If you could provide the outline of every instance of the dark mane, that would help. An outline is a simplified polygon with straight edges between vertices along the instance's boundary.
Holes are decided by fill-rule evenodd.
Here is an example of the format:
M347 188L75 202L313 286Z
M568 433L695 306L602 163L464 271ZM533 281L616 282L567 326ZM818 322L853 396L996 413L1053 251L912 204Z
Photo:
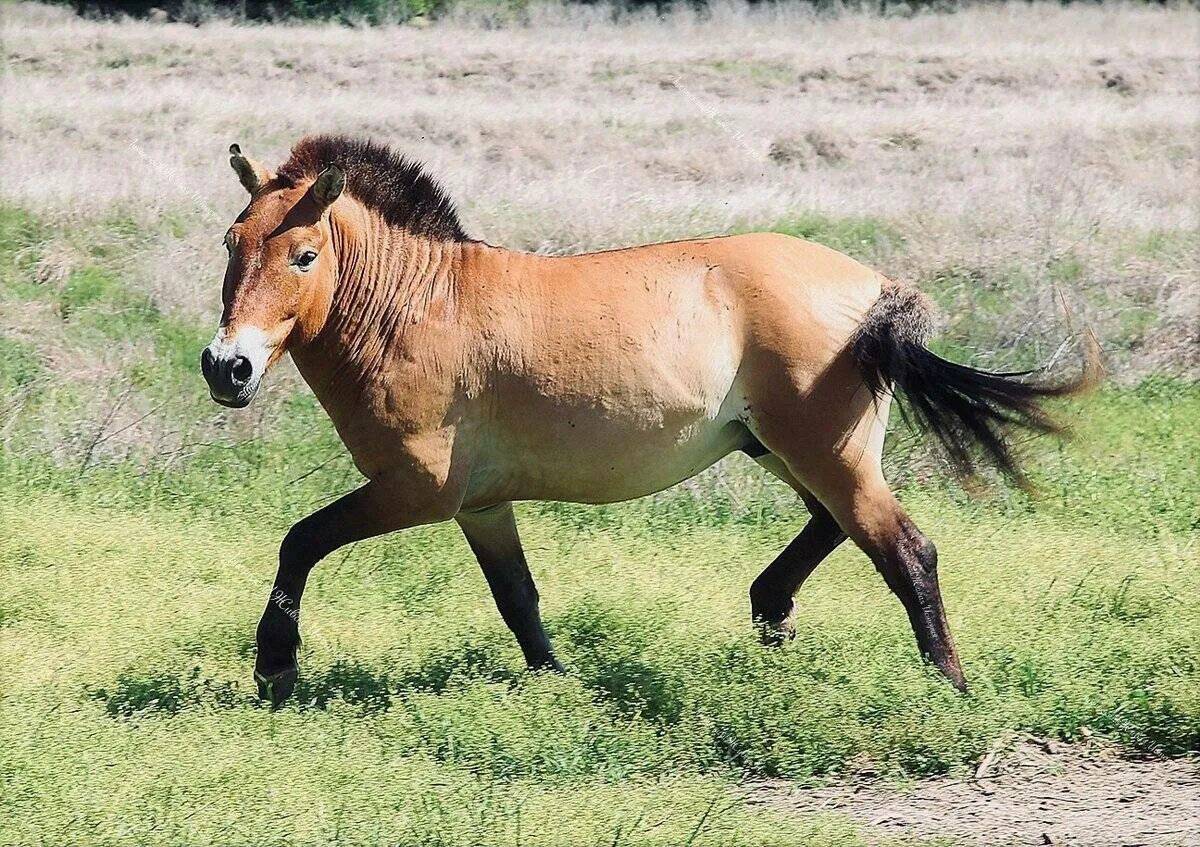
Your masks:
M347 192L368 207L378 212L390 224L420 235L441 240L466 241L468 237L462 228L454 205L438 182L427 174L420 163L397 154L385 145L346 136L315 135L302 138L292 149L289 159L278 171L277 177L287 183L296 184L315 177L328 165L336 165L345 173Z

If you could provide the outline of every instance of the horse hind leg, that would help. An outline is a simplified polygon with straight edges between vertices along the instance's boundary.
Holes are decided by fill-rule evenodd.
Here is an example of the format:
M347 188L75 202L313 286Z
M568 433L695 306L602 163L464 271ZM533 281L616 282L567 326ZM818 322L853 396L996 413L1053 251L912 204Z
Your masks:
M804 528L752 583L750 594L752 618L765 645L777 645L794 637L794 595L819 564L847 538L828 510L804 488L779 457L767 453L755 458L761 466L791 486L803 500L811 516Z
M754 398L754 416L746 423L759 443L783 462L799 489L810 493L840 529L865 552L904 607L922 654L961 691L967 686L946 619L938 580L936 548L919 530L900 505L883 477L881 461L889 406L888 398L876 398L865 388L859 368L848 353L835 360L814 383L802 384L787 370L762 369L761 388ZM815 565L813 554L789 570L782 564L776 572L807 575ZM820 547L796 541L798 548L820 553ZM793 391L780 390L790 382Z
M863 436L848 443L866 445L865 449L806 446L759 438L783 463L799 492L811 492L813 520L782 555L756 580L757 590L752 589L752 599L769 619L785 620L791 604L780 599L793 584L797 588L816 566L842 539L835 526L867 554L890 588L904 606L922 655L960 690L966 690L966 682L948 626L938 580L936 547L924 536L901 507L883 477L880 461L884 412L864 415L853 429Z
M878 471L874 470L866 475L851 473L842 485L824 488L821 493L823 501L841 527L870 558L888 586L904 606L921 652L956 688L965 692L967 684L948 625L937 574L938 559L936 547L921 532L902 508Z

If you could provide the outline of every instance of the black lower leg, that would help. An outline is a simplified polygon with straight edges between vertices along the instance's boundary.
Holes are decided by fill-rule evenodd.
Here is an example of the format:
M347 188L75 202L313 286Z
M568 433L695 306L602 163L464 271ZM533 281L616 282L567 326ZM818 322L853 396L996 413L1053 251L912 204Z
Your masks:
M256 639L258 646L256 669L261 675L270 675L293 665L295 652L300 643L299 628L300 603L309 572L323 555L301 529L303 522L294 527L285 538L280 549L278 571L257 630Z
M937 573L937 551L935 545L921 534L911 522L905 520L901 526L899 535L886 554L878 557L875 563L890 588L903 603L922 655L929 661L958 688L965 691L967 686L946 618Z
M479 561L501 616L518 641L527 664L531 668L563 669L554 656L540 617L538 593L523 557L518 560L502 561Z
M776 643L793 634L789 624L794 607L793 596L820 562L842 543L846 537L828 510L814 499L808 504L812 517L801 532L793 540L755 580L750 589L752 616L761 629L764 642Z
M277 574L256 632L257 654L255 664L255 674L260 696L277 705L290 695L298 675L297 654L300 643L299 621L301 601L309 573L320 560L343 545L374 534L369 522L362 512L360 500L365 488L343 497L294 525L281 544Z
M501 616L518 641L528 666L534 668L563 669L554 656L540 617L538 592L520 544L511 504L501 504L486 510L460 514L457 519L481 567Z
M327 552L306 529L303 521L292 528L281 545L278 571L256 633L257 652L255 670L260 696L276 705L286 699L294 687L298 672L297 654L300 643L299 620L300 604L309 571Z

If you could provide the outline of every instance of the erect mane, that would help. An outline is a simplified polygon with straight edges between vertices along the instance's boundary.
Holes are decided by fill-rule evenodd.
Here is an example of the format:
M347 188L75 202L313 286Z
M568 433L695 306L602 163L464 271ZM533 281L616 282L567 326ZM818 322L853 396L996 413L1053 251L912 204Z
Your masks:
M438 182L427 174L420 163L393 152L388 146L368 140L336 135L305 136L294 146L286 163L278 169L277 177L286 183L297 184L316 177L327 166L336 165L345 173L347 193L378 213L390 224L405 229L414 234L442 240L465 241L469 239L462 228L454 205Z

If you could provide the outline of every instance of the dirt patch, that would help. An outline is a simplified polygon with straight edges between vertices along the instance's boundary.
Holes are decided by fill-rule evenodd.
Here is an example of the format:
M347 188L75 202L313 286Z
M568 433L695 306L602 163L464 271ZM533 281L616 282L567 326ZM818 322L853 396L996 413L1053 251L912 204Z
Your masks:
M1190 847L1200 844L1200 763L1197 759L1133 760L1114 747L1097 743L1066 745L1023 737L986 755L973 777L924 780L907 786L868 778L805 790L779 780L748 785L750 802L795 812L839 812L859 821L869 843L891 842L900 837L944 838L972 845L1086 845L1090 847Z

